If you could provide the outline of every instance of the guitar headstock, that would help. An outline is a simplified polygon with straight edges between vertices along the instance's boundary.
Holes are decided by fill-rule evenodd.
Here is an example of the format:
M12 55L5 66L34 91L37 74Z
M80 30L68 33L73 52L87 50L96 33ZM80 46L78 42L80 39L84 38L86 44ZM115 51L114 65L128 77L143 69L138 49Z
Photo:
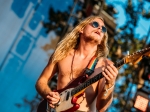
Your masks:
M146 48L131 54L124 57L125 64L126 63L132 63L134 65L138 63L142 58L144 56L150 56L150 47L149 47L147 48Z

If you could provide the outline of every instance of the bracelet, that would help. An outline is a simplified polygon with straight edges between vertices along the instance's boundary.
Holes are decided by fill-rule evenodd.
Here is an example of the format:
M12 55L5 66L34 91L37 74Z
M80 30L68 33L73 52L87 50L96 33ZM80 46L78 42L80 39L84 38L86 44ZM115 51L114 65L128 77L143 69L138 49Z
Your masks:
M58 106L59 106L61 102L60 99L56 104L53 105Z
M114 87L114 83L110 88L107 89L106 87L105 91L104 96L106 96L109 90L113 88Z

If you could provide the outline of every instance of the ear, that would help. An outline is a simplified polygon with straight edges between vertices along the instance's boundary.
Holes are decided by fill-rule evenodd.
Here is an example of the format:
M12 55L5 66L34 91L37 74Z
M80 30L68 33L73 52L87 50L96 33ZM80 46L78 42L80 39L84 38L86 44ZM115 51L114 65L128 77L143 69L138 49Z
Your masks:
M79 35L81 33L83 33L83 29L82 27L79 31Z

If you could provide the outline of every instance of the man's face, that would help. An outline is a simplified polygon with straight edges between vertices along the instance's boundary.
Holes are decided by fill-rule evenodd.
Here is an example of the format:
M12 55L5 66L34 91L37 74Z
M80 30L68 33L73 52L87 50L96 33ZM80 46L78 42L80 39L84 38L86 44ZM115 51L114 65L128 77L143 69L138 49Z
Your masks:
M102 20L97 18L98 19L95 19L92 21L87 25L85 27L81 32L82 36L85 40L96 42L98 44L100 44L105 32L106 32L106 29L103 21Z

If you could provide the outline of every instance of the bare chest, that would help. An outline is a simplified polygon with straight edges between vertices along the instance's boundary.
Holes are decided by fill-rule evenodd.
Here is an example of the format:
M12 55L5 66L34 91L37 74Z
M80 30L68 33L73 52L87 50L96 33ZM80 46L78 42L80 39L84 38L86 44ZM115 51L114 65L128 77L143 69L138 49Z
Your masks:
M89 60L72 60L74 61L70 60L71 61L65 61L64 63L64 61L59 63L59 72L63 78L64 75L64 77L72 75L71 76L72 78L76 78L81 75L83 75L84 72L89 62Z
M74 80L78 77L84 75L84 72L90 60L87 59L85 60L74 58L73 60L72 57L67 57L67 58L59 62L58 65L59 72L58 77L58 82L57 84L59 89L66 87L68 85Z

